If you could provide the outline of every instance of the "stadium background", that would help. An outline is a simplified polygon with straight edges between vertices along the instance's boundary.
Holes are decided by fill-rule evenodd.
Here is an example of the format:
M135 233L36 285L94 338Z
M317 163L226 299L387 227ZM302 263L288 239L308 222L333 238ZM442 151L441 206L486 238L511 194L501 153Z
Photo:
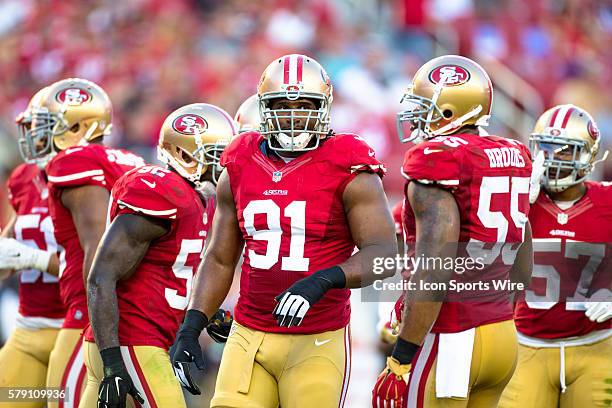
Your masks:
M612 32L612 2L602 0L253 0L91 0L0 0L0 184L20 161L14 119L36 90L60 78L75 76L92 80L105 87L114 104L114 131L107 143L128 148L154 161L154 147L162 121L175 107L194 102L211 102L233 114L242 101L255 92L260 73L273 58L295 51L313 56L328 70L334 86L333 129L361 134L374 147L391 172L384 182L392 204L401 197L402 183L399 169L404 149L395 136L395 116L403 90L418 67L429 58L446 53L456 53L477 59L491 75L495 89L493 120L489 132L526 141L537 116L556 103L574 103L588 110L600 125L604 150L612 146L608 136L612 124L610 82L612 78L612 60L609 46ZM383 362L374 328L377 314L375 305L362 303L355 290L352 327L353 339L353 368L348 407L367 407L371 387ZM15 279L0 283L0 345L10 332L16 308ZM206 399L211 394L221 347L212 344L208 349L208 370L204 378ZM4 187L0 191L0 227L10 215ZM612 179L612 159L595 171L595 179ZM200 406L202 400L191 399L191 406Z

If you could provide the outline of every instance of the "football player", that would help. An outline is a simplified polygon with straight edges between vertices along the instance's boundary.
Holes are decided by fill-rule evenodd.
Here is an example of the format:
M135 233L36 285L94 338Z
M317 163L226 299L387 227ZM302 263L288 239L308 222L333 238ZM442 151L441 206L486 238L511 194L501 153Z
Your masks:
M0 351L0 387L22 387L41 388L45 387L49 357L59 330L62 326L65 310L59 294L58 276L59 262L56 252L57 246L53 233L53 227L48 208L48 192L44 170L45 160L37 162L29 158L26 150L21 152L26 163L20 165L13 171L8 180L9 201L16 213L3 231L0 240L0 269L8 269L19 272L19 312L16 322L16 328ZM31 107L37 104L45 90L45 87L33 96L26 110L18 116L17 121L20 135L24 135L31 125ZM22 401L19 405L25 408L45 407L45 401ZM0 407L9 408L13 403L0 402Z
M529 216L533 231L535 258L534 276L524 301L517 304L514 317L519 334L519 362L513 377L503 394L500 406L505 408L532 407L588 407L605 406L611 397L604 389L611 387L604 382L612 376L612 265L610 241L612 243L612 185L585 180L595 165L600 143L600 136L596 123L588 112L574 105L560 105L546 111L539 119L530 138L531 149L534 156L544 155L542 189L532 207Z
M486 125L491 109L493 89L487 73L475 61L459 56L442 56L429 61L418 70L403 101L410 103L409 110L397 114L401 141L420 141L406 152L402 172L406 178L403 223L410 254L422 261L409 278L416 286L437 284L431 289L409 293L402 311L400 331L395 347L375 385L372 402L374 407L495 407L503 389L510 379L516 363L517 345L509 290L495 289L494 284L513 278L528 281L532 269L531 234L527 216L529 209L528 197L531 168L530 153L522 143L496 136L482 136L479 127ZM467 288L460 292L449 289L452 279Z
M255 131L259 130L260 120L258 94L253 94L241 104L236 113L234 119L239 124L239 133L242 133L250 131Z
M130 171L117 181L112 191L109 218L110 225L100 243L88 280L88 302L92 324L85 333L84 352L89 381L80 407L108 407L125 407L128 393L146 407L185 407L181 388L173 372L168 353L188 305L195 269L200 262L207 232L212 221L215 208L214 196L201 197L195 189L206 183L216 183L220 170L218 166L221 153L236 131L232 118L220 108L202 102L180 107L165 119L159 136L158 157L168 167L146 166Z
M24 148L34 160L49 160L46 169L49 193L49 209L60 254L59 280L60 294L67 310L63 324L50 357L46 387L60 388L65 391L62 403L64 407L74 407L78 404L86 373L81 352L81 334L88 322L84 282L90 267L98 242L104 231L110 190L117 179L126 171L145 164L140 157L122 150L102 146L103 138L110 133L112 109L111 103L105 91L94 83L84 79L68 78L50 85L39 102L32 107L32 124L24 138ZM49 400L48 407L58 407L58 401Z
M199 333L227 295L237 261L245 244L239 299L235 311L235 322L224 350L211 407L330 407L344 405L351 363L349 324L350 316L349 290L371 283L372 258L394 256L396 247L393 223L381 182L385 170L368 144L355 134L334 134L329 127L332 86L324 69L311 57L293 54L276 59L264 70L258 89L261 117L261 132L248 132L235 139L223 153L221 164L226 168L217 187L218 206L208 247L196 281L190 307L177 338L174 364L183 367L187 376L192 362L202 368L202 354L198 341ZM356 245L360 250L350 256Z

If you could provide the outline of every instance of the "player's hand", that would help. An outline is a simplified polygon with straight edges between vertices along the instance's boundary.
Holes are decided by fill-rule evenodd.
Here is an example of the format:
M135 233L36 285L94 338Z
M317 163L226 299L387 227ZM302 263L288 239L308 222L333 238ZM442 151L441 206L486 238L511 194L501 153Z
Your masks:
M191 372L194 363L198 370L204 370L205 366L201 347L198 340L201 332L208 323L208 319L202 312L192 309L187 311L184 321L177 335L175 342L170 350L171 359L174 372L182 387L194 395L200 395L201 392L197 384L193 379Z
M310 307L322 298L329 289L336 288L345 288L346 280L344 273L340 267L335 266L313 273L313 274L294 283L287 290L275 297L275 299L278 303L273 311L273 316L277 321L279 326L290 327L295 326L299 326Z
M543 151L539 151L532 163L532 171L530 179L529 198L530 205L536 201L540 191L542 181L542 177L546 171L546 167L544 165L545 157Z
M223 343L227 342L232 325L233 321L232 315L230 311L224 311L223 309L219 309L213 316L210 321L206 329L209 335L215 342L219 343Z
M97 408L125 408L127 395L131 395L133 399L141 404L145 402L141 395L134 385L124 365L121 355L119 347L113 347L101 351L101 355L104 363L104 376L99 387Z
M388 357L386 366L379 376L372 392L372 408L398 408L403 407L404 400L407 392L407 386L411 365L409 364L402 365L399 361L392 357Z
M20 242L12 238L0 238L0 269L11 269L18 270L35 268L42 271L46 271L51 257L51 253L40 249L31 247Z
M586 309L585 314L590 320L594 322L601 323L606 321L612 318L612 302L589 302L585 304Z

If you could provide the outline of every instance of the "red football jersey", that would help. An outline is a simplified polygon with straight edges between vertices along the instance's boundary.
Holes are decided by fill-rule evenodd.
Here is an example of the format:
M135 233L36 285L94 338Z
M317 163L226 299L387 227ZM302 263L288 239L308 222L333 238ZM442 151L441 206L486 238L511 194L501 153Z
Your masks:
M542 191L531 209L530 220L533 229L534 243L534 270L529 289L526 294L526 302L519 302L515 309L515 318L517 329L527 336L546 339L562 338L585 335L593 331L612 328L612 320L598 324L590 321L585 315L583 303L584 299L602 288L609 291L612 286L612 185L590 182L585 182L588 192L568 210L562 210Z
M176 173L158 166L147 166L130 171L118 180L113 189L109 221L122 214L137 214L167 220L171 228L167 234L152 242L136 270L128 279L119 281L116 288L120 318L118 332L121 346L154 346L169 349L181 324L190 296L193 277L201 260L205 238L213 217L215 205L214 200L207 200L205 209L199 195L189 183ZM88 341L95 342L92 330L89 326L84 337Z
M458 291L448 290L446 299L431 332L457 332L485 324L512 319L512 306L509 299L509 291L495 288L494 282L500 283L507 280L519 246L524 237L524 226L528 218L529 208L528 195L531 170L531 160L529 152L524 145L516 141L495 136L482 136L470 134L461 134L452 136L440 136L414 146L406 152L402 171L408 179L439 186L452 192L457 203L461 219L458 256L477 262L461 273L457 270L451 279L458 283L473 285L473 290ZM410 254L414 255L414 245L416 234L414 214L406 197L403 218L405 232Z
M221 163L228 171L239 223L245 243L239 299L235 311L235 319L245 326L268 332L295 333L315 333L338 329L347 325L350 318L349 289L332 289L310 309L299 327L279 327L272 315L276 297L295 282L319 270L340 264L349 258L355 246L351 236L343 205L342 194L347 184L360 172L372 172L383 176L385 169L374 156L374 151L358 136L350 134L338 134L323 141L317 149L306 152L287 163L267 149L267 144L259 133L249 132L235 139L222 154Z
M27 245L51 252L57 251L57 246L54 235L53 226L48 207L48 191L44 174L35 164L21 164L11 173L7 184L10 202L16 213L17 218L14 227L15 238ZM32 269L20 271L19 300L19 314L24 317L41 317L51 319L64 319L65 309L60 297L58 278L42 271ZM57 321L51 326L57 326Z
M101 186L110 191L116 180L126 172L136 167L144 165L144 161L138 156L123 150L110 148L99 144L92 144L84 146L74 147L60 152L49 162L46 169L48 181L49 195L49 207L55 230L55 235L60 251L60 291L63 301L67 308L66 318L64 324L64 328L84 328L88 321L86 297L82 271L84 256L72 218L71 213L61 204L61 193L64 188L72 188L87 185Z

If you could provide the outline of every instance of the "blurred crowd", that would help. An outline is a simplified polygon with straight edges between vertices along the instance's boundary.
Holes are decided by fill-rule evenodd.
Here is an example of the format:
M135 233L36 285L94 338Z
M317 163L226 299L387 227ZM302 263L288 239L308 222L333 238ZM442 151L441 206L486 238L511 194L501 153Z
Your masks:
M399 169L403 151L395 134L395 113L400 109L399 100L414 71L425 61L441 52L439 41L448 51L472 57L484 64L494 61L503 64L534 89L544 109L559 103L574 103L588 109L598 122L606 148L612 124L610 84L612 80L612 60L609 47L612 31L612 2L593 0L225 0L5 0L0 5L0 183L21 160L17 153L14 120L36 90L60 78L75 76L92 80L105 87L114 104L114 129L109 144L130 148L152 160L159 129L165 116L180 105L196 102L213 102L233 114L243 100L255 92L260 73L273 58L297 51L314 57L328 70L335 88L332 122L334 130L356 132L368 140L391 171L385 183L392 201L399 199L402 183ZM527 135L494 121L491 132L526 140ZM612 179L612 160L598 174L598 178ZM5 189L0 189L0 206L6 206ZM5 215L0 207L0 226Z
M609 83L612 79L609 44L612 26L612 8L609 2L588 0L255 0L246 2L237 0L98 0L6 0L0 3L0 137L3 142L0 164L4 174L17 163L13 117L24 108L31 95L41 87L63 77L78 76L98 82L109 92L116 111L111 144L132 148L150 158L163 117L182 104L203 101L215 103L233 114L241 102L255 91L260 73L273 58L291 52L305 53L318 59L328 71L335 87L333 129L359 133L372 144L391 169L398 169L402 150L395 138L394 118L403 89L421 63L439 53L434 38L451 39L451 51L474 57L485 64L491 60L500 61L537 90L543 106L572 102L590 110L599 123L604 138L611 127ZM392 171L386 184L392 196L398 195L402 184L397 171ZM494 124L493 131L525 140L525 136Z

